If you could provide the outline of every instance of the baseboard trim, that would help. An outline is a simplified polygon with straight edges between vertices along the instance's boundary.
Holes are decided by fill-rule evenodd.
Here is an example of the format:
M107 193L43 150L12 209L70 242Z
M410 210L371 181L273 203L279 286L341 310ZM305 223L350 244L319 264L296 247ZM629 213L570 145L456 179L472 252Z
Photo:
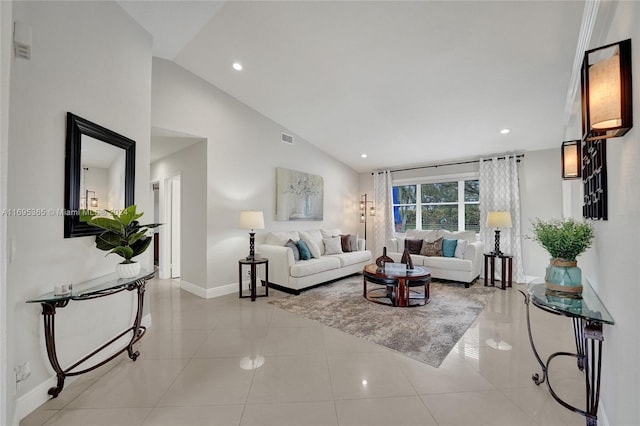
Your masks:
M36 387L22 396L16 399L16 403L15 418L18 419L18 422L35 410L51 398L47 391L51 388L57 385L57 377L53 375ZM152 324L152 317L150 313L147 313L141 320L141 325L149 328ZM79 376L73 376L65 378L65 387L67 387L76 380ZM114 347L114 349L105 355L105 357L111 355L119 350L119 347Z
M238 292L238 284L236 283L206 289L204 288L184 280L179 281L181 289L193 294L202 298L208 299L222 296Z

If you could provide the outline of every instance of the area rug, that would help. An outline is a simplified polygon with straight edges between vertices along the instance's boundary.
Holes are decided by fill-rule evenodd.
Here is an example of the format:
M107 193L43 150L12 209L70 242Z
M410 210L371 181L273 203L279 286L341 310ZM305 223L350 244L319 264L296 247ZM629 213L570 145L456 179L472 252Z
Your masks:
M347 333L386 347L437 368L478 316L495 292L495 288L484 287L477 283L469 288L457 283L432 282L430 289L430 303L422 307L400 308L377 304L364 299L362 293L363 289L362 278L353 277L307 291L297 296L290 296L268 302L289 312L303 316Z

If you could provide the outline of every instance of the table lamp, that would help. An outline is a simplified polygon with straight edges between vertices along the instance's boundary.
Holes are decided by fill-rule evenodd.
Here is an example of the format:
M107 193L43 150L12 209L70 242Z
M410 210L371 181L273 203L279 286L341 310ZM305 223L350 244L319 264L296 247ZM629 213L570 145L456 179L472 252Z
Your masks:
M511 216L509 211L495 211L493 212L489 212L487 217L486 226L490 228L495 228L495 245L493 254L497 255L501 255L502 253L500 250L500 228L511 228L512 226Z
M264 229L264 220L262 211L240 211L240 229L249 229L250 241L250 252L246 259L249 260L255 260L255 252L254 248L255 240L255 229Z

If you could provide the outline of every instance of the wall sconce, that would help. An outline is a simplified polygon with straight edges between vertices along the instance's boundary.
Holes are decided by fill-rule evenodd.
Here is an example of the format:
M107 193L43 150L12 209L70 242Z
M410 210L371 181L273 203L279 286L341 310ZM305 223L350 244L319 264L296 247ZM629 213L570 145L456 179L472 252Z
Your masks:
M487 228L495 228L495 242L494 251L490 254L501 255L503 254L500 250L500 228L511 228L512 226L511 216L509 211L491 211L493 212L488 212L486 224Z
M246 260L255 260L255 229L264 229L264 220L262 211L241 211L240 214L239 227L242 229L249 229L250 241L250 250L249 254L246 258Z
M89 207L98 207L98 198L96 197L95 196L95 191L85 190L85 199L88 204ZM94 195L93 197L89 197L89 193L91 193Z
M562 142L561 152L562 160L562 179L566 180L579 179L581 176L581 167L582 161L581 144L581 140L574 140L572 141L568 141Z
M632 117L631 38L585 52L582 67L581 90L582 88L583 140L596 140L624 136L633 126Z
M368 196L365 192L365 194L361 195L360 204L360 222L364 224L364 232L365 246L366 248L367 234L367 216L375 216L375 205L373 200L368 200Z

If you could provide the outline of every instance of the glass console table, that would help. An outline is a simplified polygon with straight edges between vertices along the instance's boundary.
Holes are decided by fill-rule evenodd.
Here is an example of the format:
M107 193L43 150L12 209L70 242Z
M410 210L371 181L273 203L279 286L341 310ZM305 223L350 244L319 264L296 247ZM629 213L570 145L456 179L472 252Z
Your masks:
M49 389L48 393L54 398L62 391L66 377L80 375L91 371L107 363L127 350L129 358L135 361L139 355L138 351L133 351L133 346L144 334L147 328L140 325L142 317L144 295L146 282L155 275L156 269L150 271L142 268L139 274L131 278L120 278L115 273L75 284L70 292L58 295L51 292L34 299L29 300L25 303L41 303L42 309L45 341L48 357L52 367L56 373L57 379L57 385ZM56 351L55 332L55 321L56 308L64 308L71 301L83 301L108 296L125 290L137 292L137 310L133 325L83 358L64 370L59 363ZM131 338L127 345L105 359L89 367L76 371L75 369L130 332L132 332Z
M542 369L542 378L536 373L532 375L532 379L538 386L546 380L549 391L553 398L566 408L585 417L587 426L596 426L600 387L601 363L603 336L603 324L614 325L614 320L589 284L584 282L581 299L563 298L547 290L545 284L534 284L529 286L527 292L520 291L525 299L528 332L531 345L534 355ZM576 353L562 352L556 352L550 355L545 363L538 353L532 336L529 309L530 302L535 306L546 312L572 318L576 348ZM577 358L577 365L580 370L585 372L586 398L586 406L585 410L574 407L562 400L554 391L551 385L548 372L551 361L558 356L568 356Z

